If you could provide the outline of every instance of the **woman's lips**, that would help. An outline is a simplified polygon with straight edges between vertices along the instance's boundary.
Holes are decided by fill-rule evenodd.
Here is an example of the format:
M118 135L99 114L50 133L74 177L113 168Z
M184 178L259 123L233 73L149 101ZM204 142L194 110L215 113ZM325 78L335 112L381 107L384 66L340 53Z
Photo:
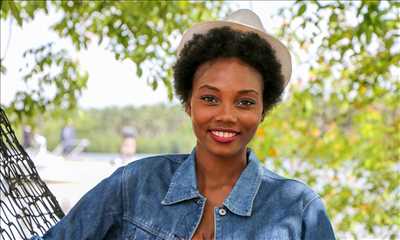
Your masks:
M238 132L227 131L215 130L211 130L210 133L211 137L216 141L222 143L228 143L232 142L237 139L238 133Z

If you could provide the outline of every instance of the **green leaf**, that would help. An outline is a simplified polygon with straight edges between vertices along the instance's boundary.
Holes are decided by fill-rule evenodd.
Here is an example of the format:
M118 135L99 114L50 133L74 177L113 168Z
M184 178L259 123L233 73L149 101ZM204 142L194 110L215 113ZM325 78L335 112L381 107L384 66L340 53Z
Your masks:
M157 80L153 80L151 83L152 89L155 90L157 89L158 85L158 81Z
M336 23L337 23L338 17L336 13L335 13L331 14L331 15L329 19L329 22Z
M137 66L137 76L140 77L142 76L143 72L142 68L140 67L142 66Z
M302 4L299 9L297 13L297 16L299 16L303 15L306 10L307 7L306 4Z
M12 14L15 19L16 19L19 26L22 26L22 17L20 15L20 11L16 4L15 4L14 0L10 0L6 1L8 4Z

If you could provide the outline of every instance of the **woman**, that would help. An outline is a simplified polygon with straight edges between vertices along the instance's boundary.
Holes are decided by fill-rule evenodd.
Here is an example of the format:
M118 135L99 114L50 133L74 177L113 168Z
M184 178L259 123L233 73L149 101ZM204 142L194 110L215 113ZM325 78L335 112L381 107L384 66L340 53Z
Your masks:
M258 126L266 114L279 100L291 74L290 54L284 45L266 33L257 15L248 10L239 10L223 21L200 23L184 34L178 50L179 58L174 68L175 90L192 122L197 141L196 146L190 155L162 155L136 161L118 170L85 195L66 217L46 233L43 239L334 239L333 231L321 200L317 194L300 182L281 177L262 167L247 145L254 135Z

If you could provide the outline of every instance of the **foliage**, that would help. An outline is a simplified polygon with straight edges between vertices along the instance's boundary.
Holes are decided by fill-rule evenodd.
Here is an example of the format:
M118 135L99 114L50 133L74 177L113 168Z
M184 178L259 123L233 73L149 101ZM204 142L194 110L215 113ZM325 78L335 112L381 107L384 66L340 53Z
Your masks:
M14 99L7 109L10 114L10 121L14 122L21 121L33 126L37 124L32 117L45 112L59 113L65 111L70 111L76 108L77 104L77 100L83 89L86 85L88 77L87 73L81 73L79 67L78 62L68 58L66 50L54 50L51 43L38 48L28 50L24 53L24 57L32 61L27 61L26 65L25 74L22 78L29 90L17 92Z
M281 28L281 38L286 40L300 62L301 67L310 67L309 74L301 79L291 79L299 84L291 85L291 95L288 101L270 112L259 129L252 145L260 159L265 159L267 166L285 175L301 179L312 186L323 197L334 224L338 239L400 239L399 205L400 199L399 177L400 163L400 82L399 78L400 46L399 34L400 24L400 3L396 1L337 1L297 1L292 8L283 9L276 18L285 19ZM20 26L30 21L41 11L48 13L54 10L63 17L52 27L60 36L71 40L76 49L84 49L93 41L106 47L120 60L128 59L136 63L138 75L144 77L155 89L161 81L171 94L170 72L174 53L171 43L187 26L202 19L214 18L217 12L224 16L221 2L171 2L51 1L1 1L1 18L14 17ZM87 138L92 142L89 151L117 151L120 143L120 127L126 124L133 124L140 131L139 152L173 152L177 146L179 152L188 152L195 142L190 132L190 125L179 111L159 106L159 108L123 109L87 110L73 116L79 136ZM74 66L75 73L69 81L77 82L74 89L57 103L53 98L46 98L40 93L22 95L8 110L8 116L25 109L21 116L35 116L49 109L58 109L63 103L66 109L76 104L69 104L70 99L76 98L85 85L87 76L79 71L79 64L65 57L54 65L62 68ZM37 79L45 87L67 84L55 76L47 77L40 68L47 69L54 63L55 56L63 56L63 50L54 50L50 44L43 47L32 49L27 55L39 56L50 52L49 62L38 57L39 67L27 71L26 80ZM44 130L52 148L58 140L58 135L53 134L63 125L61 120L48 121L48 113L39 120L47 123ZM7 71L0 63L0 71L3 75ZM59 94L64 95L67 87L63 87Z
M271 112L259 129L253 145L261 159L266 159L268 165L286 175L298 177L312 186L323 196L335 226L339 239L349 239L382 238L398 239L400 235L399 201L400 127L400 82L399 75L400 51L399 47L400 11L400 3L395 1L354 1L307 2L299 1L290 9L283 9L280 16L291 21L284 24L281 35L298 54L301 61L310 65L308 84L302 87L292 86L293 93L289 101Z
M6 19L10 17L15 18L19 26L31 21L40 13L61 15L60 19L51 28L62 38L69 39L77 50L86 49L91 42L104 46L113 53L116 59L133 61L136 65L137 75L146 79L155 90L161 82L166 88L172 99L171 71L175 56L175 50L172 44L182 32L194 23L202 20L216 18L217 13L224 15L224 9L222 12L222 2L217 1L209 2L199 2L179 1L174 2L160 1L40 1L21 1L10 0L1 2L1 18ZM6 109L11 122L29 122L36 116L46 112L63 113L65 109L75 109L76 101L82 91L86 86L88 75L80 70L79 63L68 58L64 49L59 50L51 43L47 43L41 46L26 50L25 57L36 59L31 69L24 78L25 82L37 81L34 85L39 87L32 90L19 92L11 104ZM58 74L49 77L48 70L55 67L59 68ZM5 67L0 64L1 74L5 73ZM51 94L54 90L57 94Z
M44 135L47 140L48 148L53 151L60 143L60 135L62 127L68 122L74 126L76 130L78 138L89 140L89 145L86 151L91 152L118 153L122 142L122 128L129 126L135 128L137 132L137 152L140 153L185 153L190 152L195 144L194 137L191 128L191 123L181 106L174 105L170 106L161 104L160 105L137 107L110 107L102 109L94 109L74 111L67 120L53 118L49 115L44 115L41 120L47 124L37 125L36 133ZM20 127L17 127L17 132L21 133Z

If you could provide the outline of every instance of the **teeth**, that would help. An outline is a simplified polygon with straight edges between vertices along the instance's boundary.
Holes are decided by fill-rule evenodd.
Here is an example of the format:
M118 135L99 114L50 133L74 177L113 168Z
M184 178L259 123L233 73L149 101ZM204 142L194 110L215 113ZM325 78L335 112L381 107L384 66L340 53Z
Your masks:
M218 136L221 137L226 137L224 138L232 137L236 135L236 133L229 132L217 131L212 131L213 134Z

